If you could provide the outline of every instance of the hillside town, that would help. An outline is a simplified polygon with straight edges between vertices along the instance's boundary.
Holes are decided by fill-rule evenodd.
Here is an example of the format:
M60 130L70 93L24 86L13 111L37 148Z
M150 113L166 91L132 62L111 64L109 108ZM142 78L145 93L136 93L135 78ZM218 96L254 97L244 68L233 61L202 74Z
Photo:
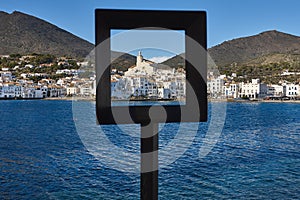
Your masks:
M128 99L150 99L154 100L165 99L169 99L184 100L186 92L185 89L185 70L172 68L162 64L158 64L153 62L144 60L144 59L140 51L137 57L136 65L131 67L125 72L123 76L116 74L112 74L111 79L112 77L111 91L112 89L112 98L117 100Z
M87 62L63 57L52 59L51 61L35 63L30 62L35 55L14 57L14 65L3 67L0 72L0 99L41 99L74 97L94 99L96 94L96 82L95 73L87 70L91 64ZM111 83L112 99L117 100L131 99L136 100L161 100L184 100L186 95L185 70L182 68L175 69L164 65L155 63L144 59L140 51L137 57L136 64L124 72L113 69L111 71ZM300 76L300 72L290 72L286 70L281 73L282 79L278 84L265 84L258 79L252 79L246 82L236 82L235 79L237 75L234 73L230 76L215 74L209 71L207 79L207 91L209 99L217 99L270 100L300 100L300 87L299 82L290 83L283 78L288 75ZM11 56L10 55L0 56L1 60L6 59L11 59ZM44 70L46 68L51 68L51 72Z
M0 99L33 99L56 98L62 98L72 96L91 97L95 96L96 91L95 88L95 76L93 72L91 76L81 76L87 72L79 68L89 64L86 62L81 62L65 57L53 58L49 62L49 58L37 64L36 65L37 55L28 55L26 56L19 56L14 59L15 66L2 67L0 74ZM0 56L1 60L9 60L11 56Z

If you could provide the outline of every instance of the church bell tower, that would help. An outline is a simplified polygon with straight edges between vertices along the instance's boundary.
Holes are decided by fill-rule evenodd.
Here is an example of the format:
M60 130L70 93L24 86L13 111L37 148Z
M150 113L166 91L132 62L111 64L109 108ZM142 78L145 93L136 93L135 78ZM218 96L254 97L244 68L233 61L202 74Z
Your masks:
M141 51L139 51L137 58L136 66L138 66L136 67L140 66L141 62L142 64L143 58Z

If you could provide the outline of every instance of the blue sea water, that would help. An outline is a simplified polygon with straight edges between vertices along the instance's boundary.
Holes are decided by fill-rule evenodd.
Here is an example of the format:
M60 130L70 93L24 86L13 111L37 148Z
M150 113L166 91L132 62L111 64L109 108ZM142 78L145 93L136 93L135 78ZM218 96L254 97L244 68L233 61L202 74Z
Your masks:
M203 144L204 134L210 123L202 123L191 145L184 154L167 168L160 170L159 177L159 199L283 199L299 199L300 191L300 104L284 103L228 103L225 122L222 133L212 151L205 157L199 159L199 150ZM43 100L29 101L17 101L0 101L0 199L139 199L139 175L115 170L106 165L94 155L90 153L82 141L75 127L77 118L73 116L72 101L47 101ZM110 133L109 138L113 143L129 151L138 153L139 145L138 140L120 132L117 128L108 126L104 128ZM160 134L160 148L174 138L174 130L179 124L167 124ZM91 102L78 102L79 107L93 109L95 105ZM129 129L137 129L137 125L129 125Z

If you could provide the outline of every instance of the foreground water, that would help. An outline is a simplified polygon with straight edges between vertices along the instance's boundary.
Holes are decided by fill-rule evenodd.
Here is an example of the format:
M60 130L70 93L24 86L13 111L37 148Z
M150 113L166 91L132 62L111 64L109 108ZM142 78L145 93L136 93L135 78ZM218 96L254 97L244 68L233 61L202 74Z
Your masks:
M165 169L160 170L159 177L159 199L298 199L300 195L300 104L268 103L228 103L225 124L221 135L211 152L203 158L199 158L199 150L203 142L204 134L208 127L209 122L201 124L194 140L182 157ZM72 101L0 101L0 199L139 199L139 176L136 174L121 172L106 165L94 155L88 152L76 130L75 123L77 119L72 114ZM114 131L115 127L105 129L111 129L109 139L115 144L129 151L138 153L139 146L138 139L122 134L118 131ZM163 148L174 136L174 128L178 124L169 124L160 134L160 147ZM81 102L80 106L92 109L95 104L90 102ZM137 126L129 126L129 129L137 129Z

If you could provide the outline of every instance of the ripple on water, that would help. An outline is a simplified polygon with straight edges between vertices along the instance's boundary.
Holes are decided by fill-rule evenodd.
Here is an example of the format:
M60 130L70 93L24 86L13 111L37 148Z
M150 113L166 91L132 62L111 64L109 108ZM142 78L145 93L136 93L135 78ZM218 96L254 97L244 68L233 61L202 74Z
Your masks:
M229 103L227 107L227 115L224 129L216 145L208 155L200 160L198 155L209 123L203 123L192 144L180 158L159 173L159 191L160 199L285 199L298 199L300 180L300 131L299 122L300 110L298 104L251 104ZM102 160L98 160L88 152L77 134L72 113L72 102L68 101L0 101L0 179L1 185L0 189L1 199L139 199L139 175L120 172L109 168ZM139 154L139 139L125 133L120 134L116 127L111 128L107 127L108 136L112 143L130 153ZM161 127L160 142L160 148L166 147L175 136L179 124L169 124ZM82 102L83 108L95 109L94 103L88 102ZM118 162L116 155L108 153L102 156ZM138 132L138 126L127 125L124 129L129 131L134 130ZM183 143L178 143L178 150L185 148ZM189 127L185 127L184 131L189 132ZM189 139L182 137L182 142ZM130 157L126 162L133 162ZM104 147L99 143L99 149ZM88 129L85 134L90 134ZM121 158L120 163L125 162ZM90 120L94 122L93 116Z

